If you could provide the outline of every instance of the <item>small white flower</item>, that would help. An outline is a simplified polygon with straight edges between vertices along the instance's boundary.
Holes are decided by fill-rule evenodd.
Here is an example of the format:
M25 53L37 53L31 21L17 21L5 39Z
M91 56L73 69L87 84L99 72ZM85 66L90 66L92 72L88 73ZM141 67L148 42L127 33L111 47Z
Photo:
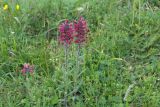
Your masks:
M11 31L11 34L15 34L15 32Z
M77 10L79 12L83 12L84 10L84 8L82 7L78 7Z

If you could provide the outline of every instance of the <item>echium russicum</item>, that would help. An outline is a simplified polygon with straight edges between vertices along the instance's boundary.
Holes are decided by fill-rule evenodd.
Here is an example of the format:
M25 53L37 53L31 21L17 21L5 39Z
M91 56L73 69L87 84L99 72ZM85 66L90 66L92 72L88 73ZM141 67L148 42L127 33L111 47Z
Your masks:
M67 73L67 69L68 57L68 49L70 45L73 41L73 36L74 32L73 23L69 23L69 22L70 21L66 20L64 22L59 25L59 40L62 45L63 43L64 48L65 58L65 70Z
M74 31L73 25L71 22L70 24L68 20L64 20L66 21L62 23L59 25L59 31L60 35L59 33L59 39L60 43L62 43L64 47L65 57L65 68L64 66L65 70L64 75L65 82L63 83L68 84L66 83L68 80L67 73L68 69L68 65L67 67L68 63L68 52L69 54L68 49L70 45L73 41L73 37ZM65 88L64 97L65 101L64 99L64 105L67 106L67 92L68 90L66 85Z
M25 63L23 66L22 70L21 71L23 75L26 75L28 73L33 73L34 69L33 70L33 65L28 64L30 63Z
M79 73L80 69L79 70L80 66L79 68L80 64L79 65L80 58L79 60L80 55L81 51L80 53L81 49L81 45L85 42L86 42L87 38L87 34L89 31L89 30L86 20L82 17L81 17L76 21L74 21L74 27L75 31L74 36L74 43L77 44L77 67Z
M80 58L81 54L80 56L81 52L81 45L87 41L87 34L89 31L88 26L86 20L82 17L81 16L78 20L74 21L74 27L75 31L74 36L74 43L77 44L77 60L76 64L77 62L76 68L76 72L74 72L74 88L76 88L78 84L77 81L79 78L79 76L78 75L82 73L82 71L80 65L81 60ZM76 98L76 94L74 94L74 99L75 97L74 101Z
M85 41L86 43L87 38L87 34L89 30L88 27L86 20L82 17L80 17L80 18L72 23L71 21L71 23L67 20L66 20L62 23L59 25L59 40L61 44L63 44L65 52L65 73L64 71L65 84L68 84L66 83L67 81L67 75L66 75L68 70L68 66L67 68L68 62L68 49L71 44L71 43L75 42L73 43L77 44L77 72L74 72L74 88L76 88L76 87L78 76L80 72L80 50L81 46ZM66 99L67 91L67 85L65 88L65 105L67 105L67 97Z

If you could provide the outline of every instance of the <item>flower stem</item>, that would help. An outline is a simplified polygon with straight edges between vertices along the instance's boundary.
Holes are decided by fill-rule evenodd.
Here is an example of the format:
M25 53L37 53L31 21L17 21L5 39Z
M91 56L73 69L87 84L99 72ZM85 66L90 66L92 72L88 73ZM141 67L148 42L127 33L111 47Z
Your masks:
M80 57L79 59L80 55L80 44L78 44L77 55L77 71L78 75L80 71Z
M65 107L67 107L67 84L68 76L67 78L68 65L67 66L68 62L68 46L67 43L64 47L65 53L65 69L64 76L65 82L64 80L65 85L64 83L65 87L64 98L64 103Z
M75 72L74 73L74 90L78 88L76 88L77 85L78 75L80 72L80 44L78 44L77 49L76 53L77 51L76 56L77 57L76 68L77 68ZM76 93L77 89L74 93L74 102L76 98Z

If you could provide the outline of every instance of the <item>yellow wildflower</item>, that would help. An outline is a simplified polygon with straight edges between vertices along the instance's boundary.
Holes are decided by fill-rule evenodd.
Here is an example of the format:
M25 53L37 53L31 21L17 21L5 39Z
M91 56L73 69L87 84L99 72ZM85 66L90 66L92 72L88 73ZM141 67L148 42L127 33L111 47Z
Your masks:
M17 3L16 8L17 11L18 9L19 11L20 7Z
M6 3L3 7L3 10L7 10L8 9L8 5Z

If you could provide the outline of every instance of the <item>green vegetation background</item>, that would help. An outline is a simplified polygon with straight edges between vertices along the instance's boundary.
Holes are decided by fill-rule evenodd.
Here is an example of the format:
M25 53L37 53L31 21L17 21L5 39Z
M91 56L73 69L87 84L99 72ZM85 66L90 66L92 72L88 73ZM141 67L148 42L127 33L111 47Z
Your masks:
M67 98L68 106L73 107L159 107L160 103L160 23L160 0L16 0L5 0L0 2L0 81L0 107L44 107L63 106L64 94L65 94L64 89L67 85L68 94ZM63 47L57 43L57 37L58 33L57 30L59 23L65 19L73 20L78 18L81 14L87 21L90 29L89 40L82 50L82 60L80 77L76 82L76 91L72 94L75 87L73 86L76 69L75 45L70 47L69 60L69 67L67 84L64 84L63 71L62 67L64 63L64 58ZM27 79L20 73L21 68L24 63L34 64L35 72L33 76L28 76ZM20 10L16 12L15 7L16 3L20 5ZM3 7L6 3L10 7L4 12ZM125 100L124 98L127 93L127 89L129 92Z

